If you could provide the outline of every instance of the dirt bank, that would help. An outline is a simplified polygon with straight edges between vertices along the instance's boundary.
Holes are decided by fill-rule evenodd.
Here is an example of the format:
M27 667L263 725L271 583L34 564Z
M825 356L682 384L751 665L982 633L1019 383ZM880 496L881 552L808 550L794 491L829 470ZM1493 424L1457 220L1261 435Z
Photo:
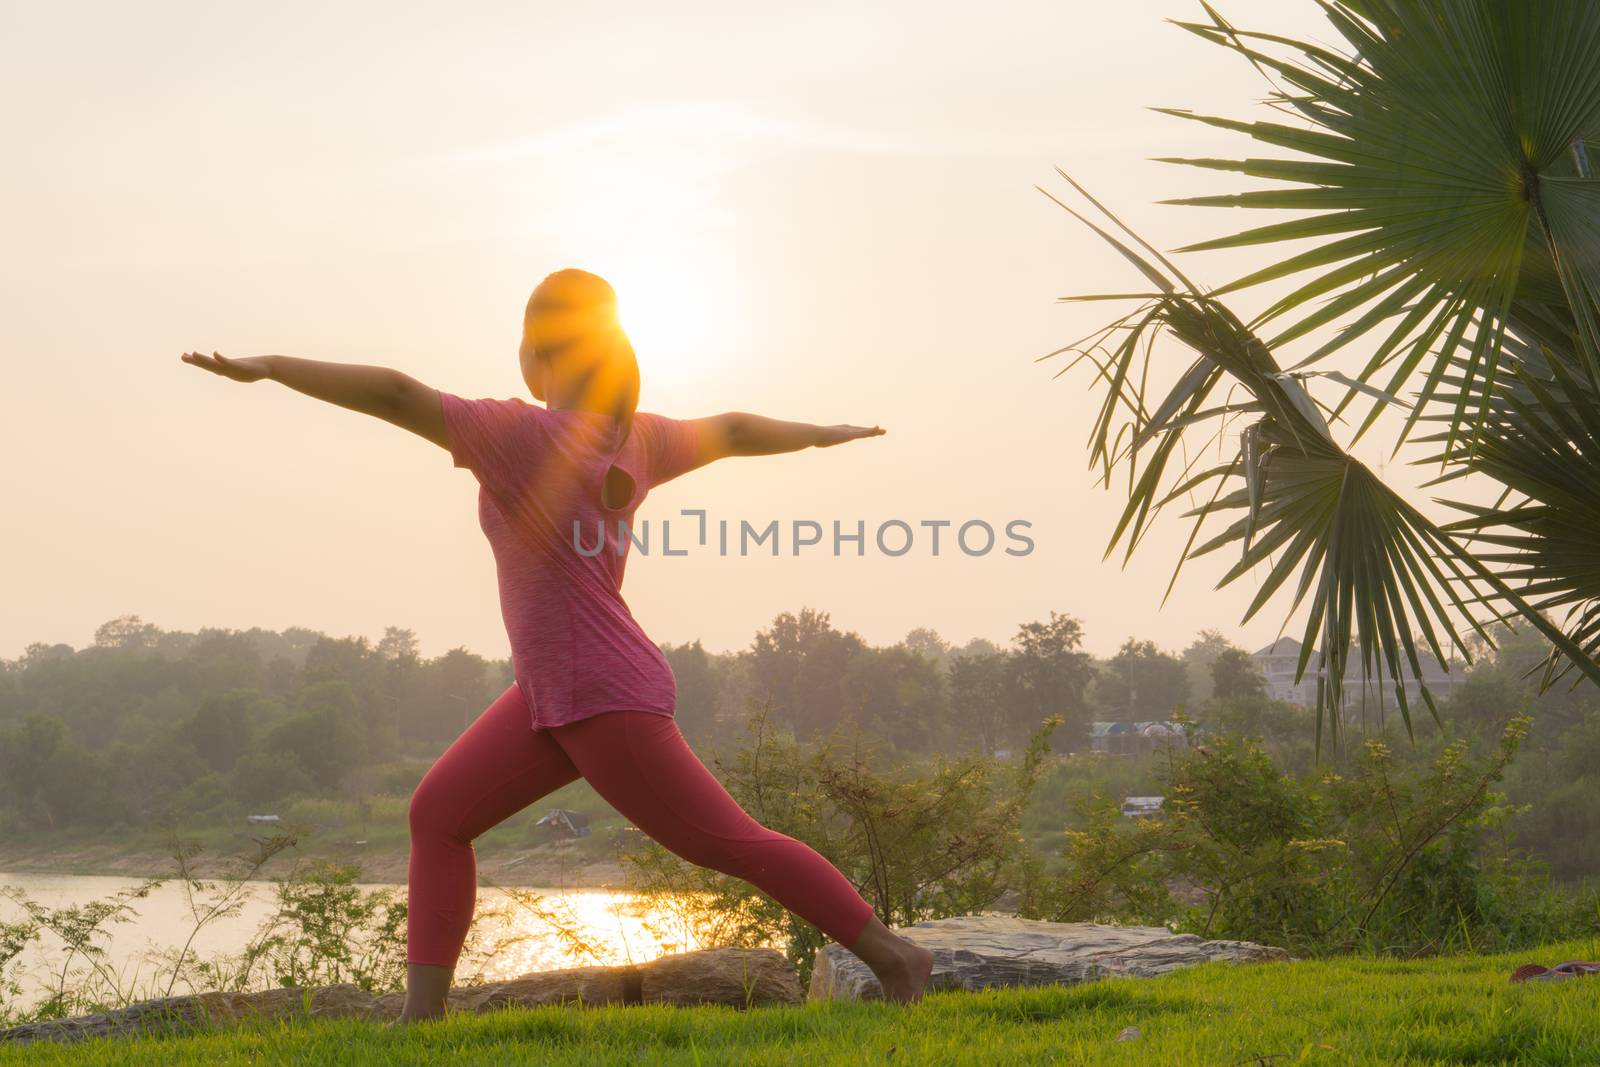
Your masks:
M100 875L135 878L175 876L175 861L167 851L108 843L59 845L0 843L0 873ZM623 868L615 861L597 861L576 856L559 846L545 846L533 849L506 849L478 854L480 883L545 888L623 888ZM370 849L351 846L323 845L303 848L277 856L263 871L262 878L282 877L296 860L324 860L361 866L361 882L402 884L406 881L408 854L403 848ZM214 878L226 873L228 852L203 852L192 861L196 875L202 878Z

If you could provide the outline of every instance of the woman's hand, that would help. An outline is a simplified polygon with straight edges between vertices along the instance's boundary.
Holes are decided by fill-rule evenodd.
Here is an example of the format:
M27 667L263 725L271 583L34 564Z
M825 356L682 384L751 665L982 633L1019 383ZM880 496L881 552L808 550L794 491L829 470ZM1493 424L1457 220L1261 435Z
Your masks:
M837 425L833 426L819 427L819 438L816 443L816 447L829 447L852 440L883 435L885 431L880 427L861 427L849 425Z
M181 354L183 361L238 382L254 382L270 376L270 356L243 357L225 357L216 352L208 356L198 352Z
M209 357L200 352L182 353L183 361L230 379L248 383L268 378L304 395L379 418L416 434L443 448L450 448L444 425L441 399L438 391L394 369L382 366L321 361L279 354L244 357L225 357L214 351Z

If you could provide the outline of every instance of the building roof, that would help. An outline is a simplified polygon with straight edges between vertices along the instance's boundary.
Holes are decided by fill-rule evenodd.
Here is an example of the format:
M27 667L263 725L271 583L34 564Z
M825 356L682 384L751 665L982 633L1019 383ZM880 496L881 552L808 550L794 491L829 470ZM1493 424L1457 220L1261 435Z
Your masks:
M1112 721L1095 721L1090 724L1090 737L1102 737L1114 734L1127 734L1143 732L1153 727L1160 727L1169 732L1182 733L1182 724L1169 720L1151 720L1132 722L1121 720Z

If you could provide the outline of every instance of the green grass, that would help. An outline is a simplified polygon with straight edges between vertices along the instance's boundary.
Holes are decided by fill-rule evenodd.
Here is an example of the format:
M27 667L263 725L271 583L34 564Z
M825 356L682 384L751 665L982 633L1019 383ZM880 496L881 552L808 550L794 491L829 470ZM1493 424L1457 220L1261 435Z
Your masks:
M293 1062L333 1065L412 1063L491 1064L991 1064L1064 1063L1147 1065L1256 1064L1600 1064L1600 978L1511 986L1506 977L1521 962L1597 958L1600 942L1585 940L1495 957L1455 957L1408 962L1353 958L1255 966L1209 964L1154 979L1114 979L1077 986L932 995L915 1008L863 1003L757 1009L630 1007L622 1008L513 1010L392 1030L354 1020L261 1025L227 1033L0 1049L0 1067L64 1064L161 1064L167 1066ZM1142 1037L1118 1043L1117 1034L1136 1025Z

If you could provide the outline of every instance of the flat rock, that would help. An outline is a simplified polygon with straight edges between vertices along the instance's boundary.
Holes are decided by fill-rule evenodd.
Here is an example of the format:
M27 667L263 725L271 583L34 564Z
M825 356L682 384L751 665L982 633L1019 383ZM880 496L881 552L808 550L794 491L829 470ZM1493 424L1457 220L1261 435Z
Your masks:
M509 1007L536 1007L565 1004L593 1006L634 1002L638 998L629 994L637 985L636 968L592 966L533 973L498 983L452 989L448 1003L450 1010L482 1013ZM403 993L388 994L392 1001L392 1012L388 1003L383 1005L385 1017L397 1016L404 999Z
M511 1007L654 1003L685 1005L720 1004L743 1008L768 1004L794 1004L802 999L797 975L785 956L771 949L720 948L667 956L639 965L576 968L532 973L503 982L452 988L448 1000L450 1011L480 1013ZM398 1017L405 997L400 991L376 995L349 984L313 988L289 987L250 993L212 992L140 1002L125 1008L65 1019L29 1023L0 1031L0 1041L75 1040L91 1037L181 1033L237 1023L245 1019L356 1018L384 1021Z
M683 1005L714 1003L745 1007L758 1005L799 1003L803 998L795 968L785 957L771 949L726 948L664 956L639 967L641 1002Z
M1075 984L1113 976L1152 976L1195 964L1217 960L1251 963L1289 959L1285 950L1244 941L1208 940L1192 934L1176 934L1163 927L1106 925L1090 923L1055 923L986 914L933 920L897 929L902 936L934 951L934 966L928 989L982 989L991 987ZM830 943L818 952L808 995L811 1000L848 1000L881 998L880 986L868 968L844 947Z

